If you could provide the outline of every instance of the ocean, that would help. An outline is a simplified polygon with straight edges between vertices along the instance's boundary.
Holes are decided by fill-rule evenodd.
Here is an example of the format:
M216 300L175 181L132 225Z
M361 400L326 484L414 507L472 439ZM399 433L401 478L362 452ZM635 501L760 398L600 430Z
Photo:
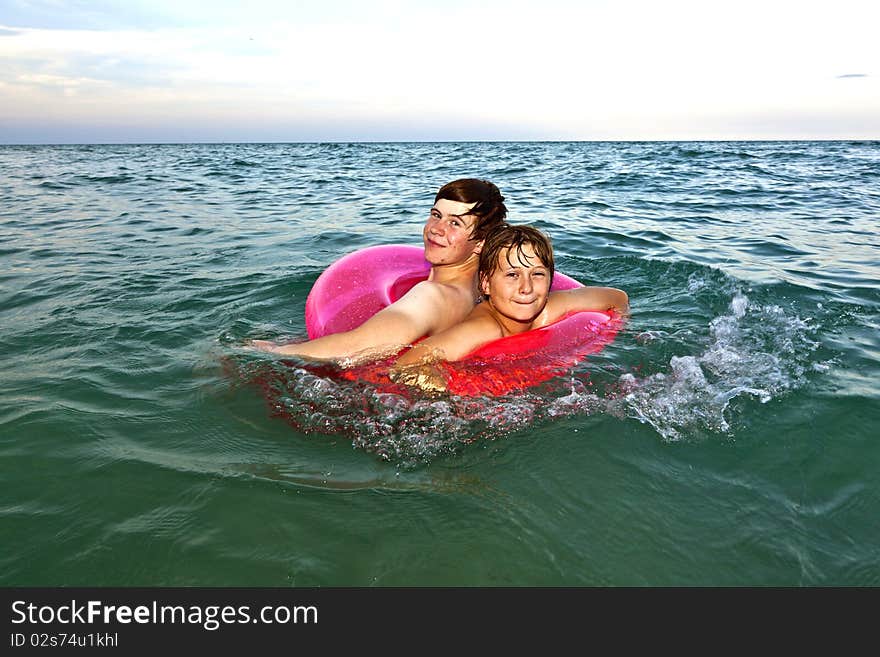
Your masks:
M880 577L880 142L447 143L0 146L0 584L9 586L877 586ZM304 302L311 286L326 266L355 249L376 244L420 244L420 230L439 186L460 177L490 178L504 193L512 222L534 224L554 238L558 270L588 284L618 286L630 295L632 316L612 344L546 384L502 398L401 397L242 348L248 339L304 339Z

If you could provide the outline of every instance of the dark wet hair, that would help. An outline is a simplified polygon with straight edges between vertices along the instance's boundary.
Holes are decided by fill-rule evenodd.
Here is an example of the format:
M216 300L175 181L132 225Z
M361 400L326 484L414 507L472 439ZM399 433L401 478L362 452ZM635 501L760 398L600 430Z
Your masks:
M505 224L487 237L480 253L478 274L481 282L491 277L498 268L502 250L508 248L507 259L509 264L513 264L511 260L511 254L516 252L517 258L529 265L529 257L523 251L524 245L531 245L535 254L549 270L551 285L555 269L552 242L548 236L539 230L530 226Z
M450 182L440 188L435 197L434 203L443 199L476 205L467 213L476 217L469 240L477 241L485 239L503 224L507 214L507 209L504 203L504 198L496 185L488 181L474 178L465 178Z

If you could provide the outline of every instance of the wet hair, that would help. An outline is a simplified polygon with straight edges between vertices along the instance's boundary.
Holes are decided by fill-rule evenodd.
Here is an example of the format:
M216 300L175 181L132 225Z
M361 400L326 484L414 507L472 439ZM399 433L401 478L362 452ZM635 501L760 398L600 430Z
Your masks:
M465 178L450 182L440 188L435 197L434 203L442 199L470 204L475 203L474 207L467 214L474 215L476 219L473 225L470 240L477 241L485 239L502 225L507 215L507 209L504 203L504 198L496 185L488 181L474 178Z
M479 267L478 272L481 283L491 277L499 267L502 250L509 249L506 254L508 263L512 265L511 254L516 253L516 257L522 262L531 266L530 257L522 251L525 245L531 245L534 253L549 270L551 285L555 269L552 242L548 236L539 230L530 226L505 224L487 237L479 256Z

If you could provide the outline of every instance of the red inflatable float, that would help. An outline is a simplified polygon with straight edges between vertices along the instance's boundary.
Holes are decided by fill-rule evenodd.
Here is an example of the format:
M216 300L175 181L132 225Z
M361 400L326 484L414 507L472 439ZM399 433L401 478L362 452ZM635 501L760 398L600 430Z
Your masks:
M530 387L564 373L586 356L597 352L613 340L622 324L620 316L612 312L585 311L569 315L551 325L499 339L482 346L458 362L440 364L447 374L448 392L464 396L501 395ZM305 312L306 326L310 339L355 328L377 312L397 300L417 283L427 278L430 268L419 246L387 245L365 248L345 256L326 269L316 281L307 298ZM399 389L387 376L389 361L343 370L344 378L367 380L379 385ZM576 280L557 272L550 290L563 290L582 286Z

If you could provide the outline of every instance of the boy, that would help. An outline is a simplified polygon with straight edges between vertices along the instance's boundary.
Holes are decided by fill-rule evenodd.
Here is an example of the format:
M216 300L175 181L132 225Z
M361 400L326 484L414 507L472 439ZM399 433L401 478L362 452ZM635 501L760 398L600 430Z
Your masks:
M554 270L553 250L549 238L538 230L529 226L506 225L487 237L479 257L478 279L485 301L476 306L464 321L419 343L400 357L392 368L391 379L428 390L444 390L446 386L441 372L430 364L439 360L454 361L461 359L481 346L493 340L548 325L575 311L613 309L621 315L629 311L628 297L622 290L603 287L582 287L569 290L550 292Z
M347 364L384 356L427 335L432 336L448 329L463 320L480 300L476 277L479 255L486 237L503 224L507 212L503 197L494 183L477 179L460 179L444 185L438 192L423 231L425 258L432 266L428 279L416 285L395 303L382 310L355 329L300 343L277 345L269 341L255 340L251 345L270 352L313 359L332 359Z

